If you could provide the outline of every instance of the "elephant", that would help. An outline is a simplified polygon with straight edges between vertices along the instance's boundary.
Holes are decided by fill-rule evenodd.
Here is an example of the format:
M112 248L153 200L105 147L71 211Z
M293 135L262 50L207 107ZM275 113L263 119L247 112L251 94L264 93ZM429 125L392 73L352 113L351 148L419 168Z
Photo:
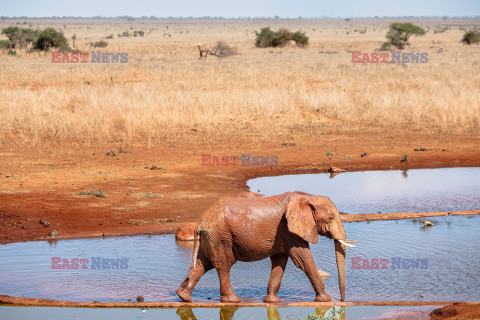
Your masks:
M329 198L296 191L268 197L261 195L227 195L222 197L207 209L197 223L194 233L194 245L189 273L176 292L183 301L190 302L193 289L204 273L215 268L219 277L221 302L230 303L241 302L230 284L230 270L235 261L257 261L270 257L272 265L265 303L280 303L281 299L277 296L288 258L308 276L316 294L315 301L329 301L333 299L326 293L324 284L317 268L308 244L317 244L318 234L334 240L340 292L342 302L345 298L345 259L346 247L355 247L351 243L357 241L348 241L338 210Z

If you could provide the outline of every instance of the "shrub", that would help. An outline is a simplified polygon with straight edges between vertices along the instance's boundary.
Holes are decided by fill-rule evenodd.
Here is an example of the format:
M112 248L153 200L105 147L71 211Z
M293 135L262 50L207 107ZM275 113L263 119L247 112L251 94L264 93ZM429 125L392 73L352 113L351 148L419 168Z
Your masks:
M46 51L51 48L55 48L63 50L62 51L68 48L68 43L63 33L52 28L46 28L40 32L34 46L37 50Z
M107 197L106 196L106 195L102 190L98 189L95 189L93 188L87 191L80 191L79 190L78 195L92 195L96 197L103 198Z
M130 33L128 31L124 31L121 35L118 36L120 37L130 37Z
M16 56L17 52L15 50L9 49L8 54L8 55L15 56Z
M294 40L298 46L306 46L308 43L308 37L303 32L299 31L292 33L287 29L282 28L277 31L270 30L271 27L261 28L260 32L255 32L256 36L255 45L262 48L271 47L282 47L286 45L290 40Z
M231 56L236 55L238 54L237 49L229 46L225 41L218 41L215 47L212 48L215 53L216 51L216 53L219 58L223 58Z
M138 31L134 31L133 33L134 37L137 37L137 35L141 37L143 37L145 33L144 31L140 30Z
M9 49L13 48L13 43L9 40L0 40L0 49Z
M409 22L406 23L397 22L390 24L389 29L386 35L389 43L393 46L400 50L404 49L409 44L408 40L411 35L423 35L427 32L422 28Z
M113 39L114 35L112 34L111 34L107 36L106 35L106 39Z
M91 44L91 45L96 48L104 48L108 46L108 43L106 41L102 40L99 41Z
M265 27L267 28L262 28L259 33L255 31L256 36L255 45L262 48L269 47L275 47L279 45L281 45L280 44L276 42L276 32L270 30L270 27Z
M390 42L383 42L381 46L378 50L379 51L389 51L391 50L391 46Z
M309 42L309 38L306 36L304 32L298 31L292 34L292 40L296 42L297 45L302 47L307 46Z
M462 39L462 42L469 45L472 44L478 44L480 41L480 33L476 31L469 31L465 33Z

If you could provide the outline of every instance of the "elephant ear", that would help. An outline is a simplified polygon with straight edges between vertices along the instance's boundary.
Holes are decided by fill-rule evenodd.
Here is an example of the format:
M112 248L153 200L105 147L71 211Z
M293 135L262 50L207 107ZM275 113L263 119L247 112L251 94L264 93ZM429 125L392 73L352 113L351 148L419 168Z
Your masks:
M287 206L285 215L287 220L287 224L289 231L296 234L308 242L314 244L318 243L318 235L316 226L316 222L314 216L314 212L309 201L308 197L298 195L291 198Z

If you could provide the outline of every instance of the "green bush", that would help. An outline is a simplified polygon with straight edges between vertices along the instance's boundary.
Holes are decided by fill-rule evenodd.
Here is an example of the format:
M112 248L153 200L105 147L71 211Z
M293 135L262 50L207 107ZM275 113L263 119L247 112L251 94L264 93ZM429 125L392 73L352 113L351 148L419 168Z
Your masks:
M47 51L51 48L61 49L62 51L68 49L68 42L63 33L52 28L46 28L40 32L34 46L35 49L43 51Z
M111 34L107 36L106 35L106 39L113 39L114 35L112 34Z
M462 39L462 42L469 45L472 44L478 44L480 41L480 33L476 31L469 31L465 33Z
M13 43L9 40L0 40L0 49L9 49L13 48Z
M267 28L262 28L259 33L255 32L256 36L255 45L262 48L269 47L275 47L279 45L281 45L280 44L276 42L276 32L270 30L270 27L265 27Z
M143 37L145 33L144 31L140 30L138 31L134 31L133 33L134 37L137 37L137 35L141 37Z
M292 34L292 40L296 42L297 45L302 47L307 46L309 42L309 38L306 36L304 32L298 31Z
M262 48L271 47L282 47L286 45L290 40L294 40L298 46L307 46L309 38L303 32L299 31L292 33L287 29L282 28L277 31L271 30L269 26L261 29L260 32L255 32L256 36L255 45Z
M16 56L17 52L15 50L9 49L8 54L8 55L15 56Z
M422 28L409 22L406 23L397 22L390 24L389 29L386 35L386 37L391 46L393 46L400 50L404 49L409 43L408 41L411 35L423 35L427 32Z
M96 48L104 48L108 46L108 43L106 41L102 40L99 41L91 44L91 45Z

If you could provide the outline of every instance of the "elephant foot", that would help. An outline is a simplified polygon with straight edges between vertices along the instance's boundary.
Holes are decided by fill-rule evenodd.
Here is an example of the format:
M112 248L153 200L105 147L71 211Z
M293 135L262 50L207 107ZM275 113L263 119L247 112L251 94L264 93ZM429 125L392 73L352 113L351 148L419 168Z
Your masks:
M315 301L318 302L325 302L333 300L331 299L333 298L324 291L322 293L318 294L317 295Z
M227 295L221 296L221 302L226 303L238 303L240 302L240 298L235 294L234 293L230 295Z
M178 288L176 292L177 294L183 301L188 302L192 302L191 295L191 293L190 293L185 290L181 288Z
M264 299L263 301L266 303L277 304L281 303L281 299L278 296L274 295L267 295Z

